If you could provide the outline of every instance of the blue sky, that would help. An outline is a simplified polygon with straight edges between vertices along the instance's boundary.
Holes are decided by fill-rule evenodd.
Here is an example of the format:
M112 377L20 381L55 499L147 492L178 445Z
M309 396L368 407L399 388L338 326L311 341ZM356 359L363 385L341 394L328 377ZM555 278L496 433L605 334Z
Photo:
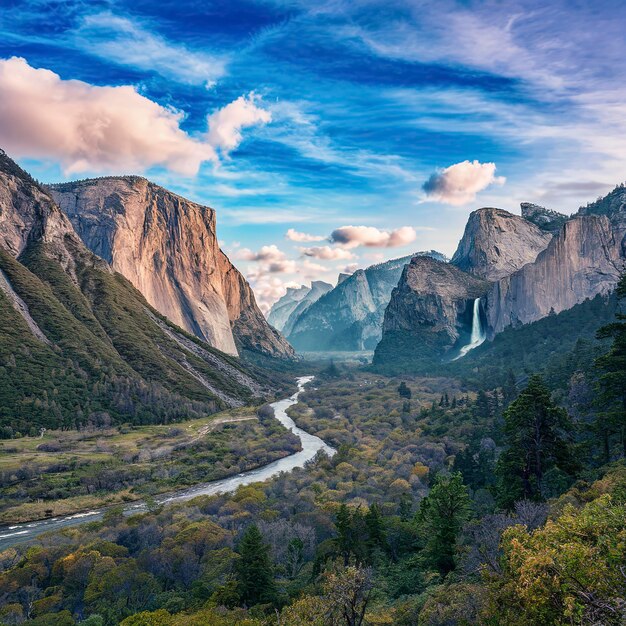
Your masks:
M626 114L624 73L626 6L623 2L491 2L339 0L191 0L184 2L136 0L3 0L0 16L0 144L39 179L48 182L112 173L138 173L218 211L218 234L226 251L250 279L264 307L281 294L287 284L336 279L337 272L430 248L452 254L470 211L485 205L518 211L519 201L530 200L568 213L624 180Z

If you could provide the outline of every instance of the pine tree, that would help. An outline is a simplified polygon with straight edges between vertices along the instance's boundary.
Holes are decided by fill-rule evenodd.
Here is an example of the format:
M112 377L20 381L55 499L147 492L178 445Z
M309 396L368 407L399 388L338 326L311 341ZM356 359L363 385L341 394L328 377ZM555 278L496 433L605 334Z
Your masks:
M417 517L418 528L425 539L424 554L427 562L444 576L455 568L456 560L457 542L464 523L469 518L470 506L470 499L462 478L461 473L457 472L449 476L438 475L430 492L421 502Z
M612 338L613 342L609 351L596 360L596 364L602 373L599 378L599 384L600 390L599 401L604 409L599 418L606 433L607 439L606 448L609 453L608 438L610 432L617 432L621 438L622 444L622 454L626 458L626 314L619 309L616 315L617 321L600 328L597 334L598 338ZM626 273L620 279L617 289L617 295L622 307L626 302Z
M526 387L504 413L504 436L506 448L498 460L496 471L498 478L498 503L505 508L510 508L517 500L544 500L542 480L548 470L555 469L570 475L575 472L576 465L571 454L568 436L572 429L572 424L567 412L552 401L549 391L539 376L535 375L531 377Z
M368 512L365 516L365 524L367 531L367 549L370 562L377 551L383 551L387 548L385 523L378 505L374 502L371 506Z
M238 590L242 603L246 606L251 606L262 603L270 603L275 599L276 593L273 566L269 552L269 547L263 540L261 533L256 525L252 524L247 529L237 547L240 557L236 565L236 573L238 585Z

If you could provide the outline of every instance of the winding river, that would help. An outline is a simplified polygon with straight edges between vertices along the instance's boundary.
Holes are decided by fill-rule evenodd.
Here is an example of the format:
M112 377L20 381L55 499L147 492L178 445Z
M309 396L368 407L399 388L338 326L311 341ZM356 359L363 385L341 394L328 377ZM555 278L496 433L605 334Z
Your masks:
M253 470L219 480L199 484L187 489L154 497L158 504L171 504L191 499L199 496L233 492L240 486L265 481L281 473L303 467L321 451L325 452L328 456L333 456L336 451L321 439L297 427L293 421L286 413L287 409L298 402L298 397L303 390L305 385L313 380L313 376L297 378L298 391L288 398L272 403L276 419L284 426L300 438L302 449L298 452ZM103 509L4 527L0 527L0 550L31 540L43 533L102 519L106 509ZM146 510L145 502L136 502L125 507L124 512L128 515Z

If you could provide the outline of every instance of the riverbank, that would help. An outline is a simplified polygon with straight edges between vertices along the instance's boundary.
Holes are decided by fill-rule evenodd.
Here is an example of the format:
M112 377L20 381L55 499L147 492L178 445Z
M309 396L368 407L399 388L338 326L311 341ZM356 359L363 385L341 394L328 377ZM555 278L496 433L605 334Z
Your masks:
M261 467L300 450L300 440L271 418L259 418L254 407L221 412L208 417L175 424L87 431L66 431L46 432L42 438L25 438L0 442L0 524L9 525L80 513L99 508L129 503L192 486L199 483L222 479Z
M313 377L298 377L298 391L288 398L275 402L270 405L274 410L274 418L268 419L268 427L272 424L300 441L300 450L294 453L257 468L218 480L200 483L192 487L157 496L153 499L158 506L188 500L199 496L233 492L239 487L266 480L299 467L303 467L321 452L332 458L336 451L321 439L297 427L293 421L287 414L287 410L298 402L298 397ZM32 540L42 533L58 530L71 526L102 519L106 510L98 509L66 516L55 516L43 520L7 526L0 528L0 550L16 544ZM139 501L125 506L124 513L130 514L144 510L148 507L145 502Z

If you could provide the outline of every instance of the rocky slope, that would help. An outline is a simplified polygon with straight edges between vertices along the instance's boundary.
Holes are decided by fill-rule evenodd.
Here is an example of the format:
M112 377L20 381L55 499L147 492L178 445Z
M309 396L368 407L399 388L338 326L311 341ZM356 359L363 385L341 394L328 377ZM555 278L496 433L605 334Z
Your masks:
M181 330L157 312L130 283L84 245L69 220L46 191L0 151L0 401L0 427L22 432L42 426L72 427L88 423L103 424L118 421L141 423L176 420L244 404L267 394L267 386L237 361Z
M397 287L393 291L384 315L382 338L376 349L373 364L383 364L395 359L405 359L408 354L413 361L451 356L455 350L468 340L472 324L474 299L484 296L491 283L463 271L451 264L426 257L416 257L405 267Z
M141 177L108 177L50 186L50 193L69 218L87 247L110 264L114 270L126 277L144 296L151 305L177 325L224 352L235 355L241 350L277 357L291 357L294 352L282 336L268 325L257 305L249 285L220 249L216 237L216 216L214 210L187 200Z
M393 289L397 284L404 267L414 255L375 265L363 270L359 270L343 280L334 288L305 310L294 322L286 336L296 349L304 351L354 351L374 349L381 337L384 313ZM419 255L430 255L440 258L446 258L439 253L433 251L417 253Z
M558 232L562 226L569 218L565 215L536 204L527 202L522 202L520 206L521 208L521 214L524 219L534 224L544 231L552 233Z
M546 248L551 238L550 234L543 231L531 221L498 208L483 208L471 213L462 238L451 262L462 270L488 280L495 281L514 272L523 266L534 261L539 253Z

